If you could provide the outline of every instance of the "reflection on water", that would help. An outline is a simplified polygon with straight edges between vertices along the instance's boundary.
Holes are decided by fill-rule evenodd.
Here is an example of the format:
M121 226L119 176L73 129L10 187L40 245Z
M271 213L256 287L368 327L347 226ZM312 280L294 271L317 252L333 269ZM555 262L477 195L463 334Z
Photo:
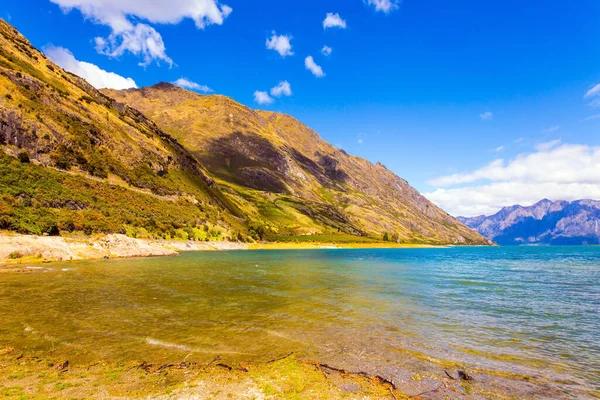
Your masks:
M6 273L0 275L0 343L39 352L51 350L68 353L71 361L90 362L100 359L168 361L189 354L209 360L219 355L233 361L268 360L293 351L302 356L370 365L410 363L419 368L424 358L453 361L483 368L560 379L564 384L600 388L600 248L584 247L538 248L473 248L214 252L186 253L174 258L154 258L47 264L29 274Z

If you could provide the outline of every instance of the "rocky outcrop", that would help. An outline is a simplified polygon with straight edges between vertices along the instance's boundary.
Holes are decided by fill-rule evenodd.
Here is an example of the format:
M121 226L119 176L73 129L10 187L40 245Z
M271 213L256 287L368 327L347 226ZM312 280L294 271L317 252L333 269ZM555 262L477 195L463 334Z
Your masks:
M571 202L563 201L552 201L545 199L529 207L524 207L517 205L504 208L492 216L479 216L470 218L458 217L461 221L483 235L501 245L519 245L530 244L567 245L600 244L600 201L590 200L580 200Z

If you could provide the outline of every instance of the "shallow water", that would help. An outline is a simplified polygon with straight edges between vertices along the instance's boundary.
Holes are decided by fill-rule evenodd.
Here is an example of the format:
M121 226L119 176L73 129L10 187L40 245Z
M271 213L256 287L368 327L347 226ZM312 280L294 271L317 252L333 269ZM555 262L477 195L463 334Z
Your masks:
M269 360L293 351L302 356L364 365L403 364L418 368L420 360L444 360L475 368L547 378L565 386L594 392L600 389L600 247L526 247L411 249L206 252L184 253L178 257L113 260L45 264L29 273L0 273L0 343L39 353L50 352L67 353L71 362L92 362L99 359L169 361L191 354L200 360L211 360L217 355L232 362Z

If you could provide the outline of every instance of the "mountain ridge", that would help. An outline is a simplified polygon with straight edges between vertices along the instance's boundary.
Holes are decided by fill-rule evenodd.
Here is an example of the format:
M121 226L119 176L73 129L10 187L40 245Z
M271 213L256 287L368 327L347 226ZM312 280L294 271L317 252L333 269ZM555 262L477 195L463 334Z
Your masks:
M562 200L554 201L544 199L530 206L525 206L516 205L502 208L498 213L490 216L458 217L459 220L488 238L502 245L549 244L600 244L600 201L588 199L576 200L571 202Z
M290 115L264 110L254 110L222 95L197 94L167 83L162 82L152 86L136 89L117 90L103 89L104 94L140 110L185 146L205 165L221 186L229 186L232 199L248 197L247 189L252 189L255 202L261 204L264 198L272 196L271 203L288 202L277 210L289 212L289 202L307 202L319 210L304 210L312 219L333 220L324 224L351 234L380 237L386 234L395 241L464 244L474 243L488 244L463 228L461 223L428 201L403 179L397 176L380 163L373 164L362 158L350 155L326 142L313 130ZM294 222L279 223L258 208L249 211L258 218L263 219L278 232L287 235L307 233L320 234L325 228L314 224L294 227Z

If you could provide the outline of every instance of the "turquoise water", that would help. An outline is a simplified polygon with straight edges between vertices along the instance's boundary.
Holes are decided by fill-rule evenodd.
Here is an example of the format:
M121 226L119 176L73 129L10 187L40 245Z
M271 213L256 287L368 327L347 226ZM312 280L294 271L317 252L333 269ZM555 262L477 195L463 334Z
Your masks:
M594 392L600 390L600 247L522 247L410 249L207 252L184 253L178 257L42 264L28 273L0 273L0 345L11 345L39 352L51 351L68 353L71 360L91 361L100 358L168 360L188 353L210 361L216 354L231 360L268 360L293 351L300 355L360 366L402 365L416 369L455 363L485 370L507 372L548 379L560 386Z

